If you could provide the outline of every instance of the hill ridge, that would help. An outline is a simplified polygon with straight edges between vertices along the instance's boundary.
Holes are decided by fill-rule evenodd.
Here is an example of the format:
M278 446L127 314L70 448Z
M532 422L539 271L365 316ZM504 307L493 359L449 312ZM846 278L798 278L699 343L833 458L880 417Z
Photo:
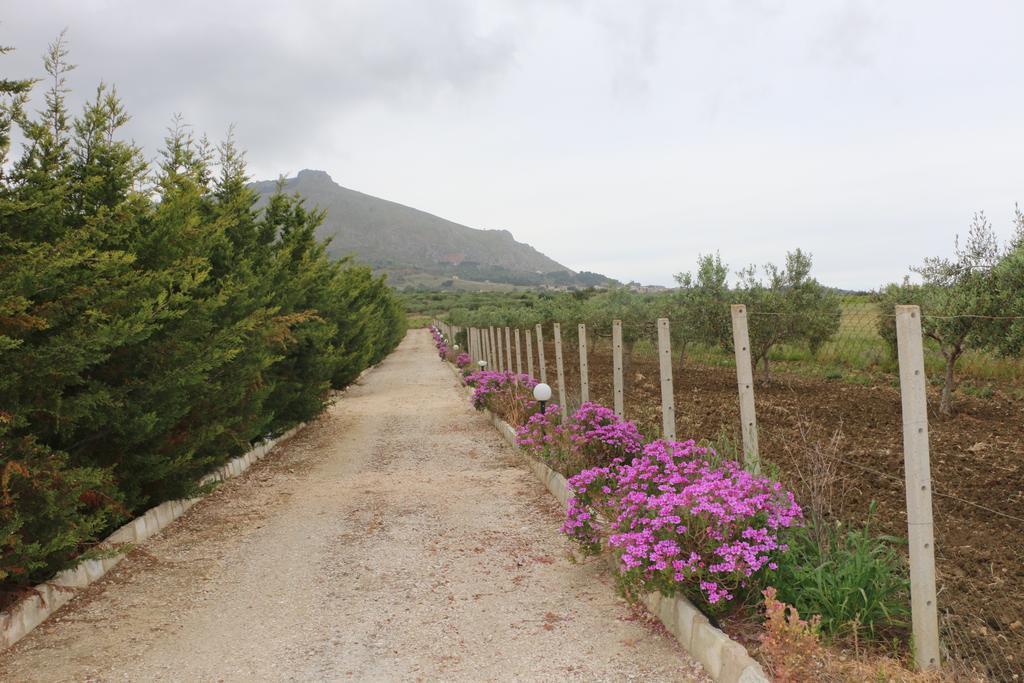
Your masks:
M443 277L526 285L588 286L610 282L607 278L591 273L577 273L526 243L517 241L510 230L473 228L400 203L341 186L325 170L303 169L293 177L284 179L285 192L299 193L310 207L318 207L326 211L325 221L318 231L318 238L331 238L328 253L337 259L350 253L378 270L388 272L397 286L415 272ZM250 184L264 202L275 189L278 181L256 181Z

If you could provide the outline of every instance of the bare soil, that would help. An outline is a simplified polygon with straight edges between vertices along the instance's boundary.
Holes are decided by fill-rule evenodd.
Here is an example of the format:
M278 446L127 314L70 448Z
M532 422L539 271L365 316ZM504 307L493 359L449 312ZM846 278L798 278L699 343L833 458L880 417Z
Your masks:
M139 547L102 580L94 584L0 658L0 681L500 680L708 680L701 669L658 624L617 597L603 562L574 563L558 530L562 517L556 503L482 416L472 411L448 368L438 361L426 331L414 331L380 367L342 395L326 414L243 475L223 485L157 536Z
M957 394L957 413L951 419L938 416L938 387L933 395L929 395L929 431L940 613L947 645L958 656L968 658L995 680L1024 680L1024 405L1008 392L985 398ZM849 491L838 517L848 523L863 524L872 501L878 506L872 523L877 532L907 537L900 396L895 376L871 386L788 375L779 364L774 382L755 386L761 459L777 469L783 481L795 480L794 471L801 461L801 424L810 424L825 436L842 427L841 457ZM673 380L677 419L677 438L716 439L723 433L739 443L739 409L735 369L690 364L674 368ZM626 415L651 433L661 427L659 370L655 359L634 358L624 385ZM611 355L605 347L588 357L591 400L612 406ZM579 364L575 344L563 343L568 405L579 402ZM547 344L548 382L555 386L554 347Z

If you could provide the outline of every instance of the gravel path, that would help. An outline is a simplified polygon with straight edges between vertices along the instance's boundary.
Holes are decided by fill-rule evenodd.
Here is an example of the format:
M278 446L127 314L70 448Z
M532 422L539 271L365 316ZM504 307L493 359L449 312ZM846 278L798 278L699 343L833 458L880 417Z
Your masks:
M242 476L226 483L166 530L132 552L127 559L0 658L0 681L500 680L707 680L700 668L661 627L617 598L602 562L573 563L559 528L558 505L483 417L472 410L449 370L438 361L427 332L413 330L395 353L337 400L327 413Z

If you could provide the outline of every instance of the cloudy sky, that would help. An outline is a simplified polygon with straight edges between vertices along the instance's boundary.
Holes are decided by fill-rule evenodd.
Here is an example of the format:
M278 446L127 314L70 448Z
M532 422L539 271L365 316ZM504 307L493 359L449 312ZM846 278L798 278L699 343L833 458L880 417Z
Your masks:
M796 246L813 253L818 279L840 287L869 288L900 277L925 256L951 254L954 236L965 231L974 211L985 210L1001 235L1010 236L1013 206L1024 199L1024 4L1014 1L690 0L351 0L326 2L75 0L8 0L0 17L0 42L18 49L2 60L4 76L39 75L45 46L67 27L76 95L86 97L101 79L116 86L134 118L127 132L153 157L174 112L216 140L234 123L255 178L266 179L308 168L324 169L340 184L480 228L504 228L569 267L647 283L671 284L673 272L691 269L698 254L717 250L733 268L780 259Z

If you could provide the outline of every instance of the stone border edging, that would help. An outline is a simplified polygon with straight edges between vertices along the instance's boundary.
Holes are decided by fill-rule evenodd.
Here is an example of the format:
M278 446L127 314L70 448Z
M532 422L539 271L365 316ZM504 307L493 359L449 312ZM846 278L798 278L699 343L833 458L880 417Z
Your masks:
M745 647L729 638L725 633L711 625L708 619L685 598L678 596L665 597L659 591L644 596L643 601L648 610L659 619L689 654L695 658L712 678L719 683L769 683L770 679L765 674L760 664L750 656ZM485 408L484 413L507 442L526 459L529 468L564 508L569 498L566 478L542 462L527 455L515 446L515 430L506 422ZM463 376L453 367L455 371L460 382Z

